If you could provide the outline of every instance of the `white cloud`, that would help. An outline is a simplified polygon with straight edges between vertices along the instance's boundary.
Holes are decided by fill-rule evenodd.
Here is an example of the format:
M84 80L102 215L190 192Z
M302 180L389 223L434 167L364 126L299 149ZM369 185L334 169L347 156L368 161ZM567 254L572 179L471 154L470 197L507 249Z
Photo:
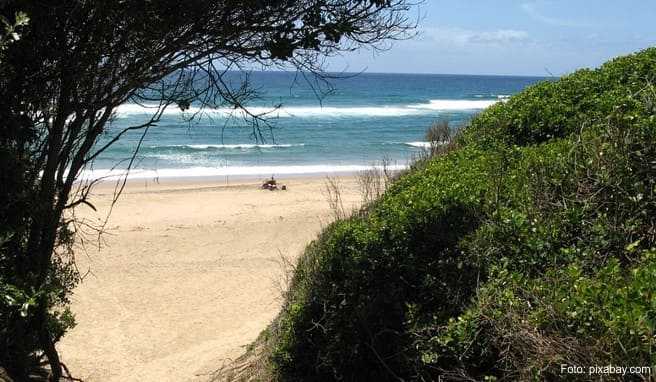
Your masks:
M526 31L516 30L507 30L499 30L487 32L482 32L474 34L469 37L469 41L473 43L480 43L505 44L527 40L528 38L528 34Z
M474 44L483 45L507 45L527 41L530 35L524 30L503 29L484 31L479 31L460 28L448 27L427 27L422 29L420 41L440 44L450 46L465 46Z

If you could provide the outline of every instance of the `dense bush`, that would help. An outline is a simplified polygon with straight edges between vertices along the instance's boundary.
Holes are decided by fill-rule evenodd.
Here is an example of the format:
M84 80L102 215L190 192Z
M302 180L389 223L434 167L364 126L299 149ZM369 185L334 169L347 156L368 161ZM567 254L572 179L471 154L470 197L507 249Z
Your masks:
M466 143L489 143L495 140L523 146L541 143L557 138L563 138L600 123L604 123L610 114L621 108L625 108L623 116L630 119L639 117L632 114L637 98L653 91L653 87L647 85L656 83L656 49L648 49L636 54L614 59L595 70L583 69L555 81L547 81L539 83L510 98L508 102L494 105L473 120L470 129L464 133ZM647 104L644 111L653 114L654 104Z
M598 364L653 365L656 359L652 354L656 308L654 293L656 232L656 93L652 81L656 75L656 48L616 59L595 70L582 70L556 81L540 83L478 115L457 139L455 149L429 160L395 182L388 191L362 214L333 223L307 249L299 263L282 312L260 339L270 376L282 380L431 380L441 376L456 380L560 378L560 363L587 366ZM592 376L568 376L573 379L586 379Z
M426 369L436 369L445 375L480 379L486 376L526 379L562 378L559 365L653 365L656 360L651 354L653 321L656 311L651 295L654 284L649 281L654 269L653 253L648 253L654 246L656 155L653 150L656 134L648 134L639 126L623 126L617 121L591 133L534 147L518 149L520 158L509 172L507 186L506 201L484 225L458 243L464 254L478 264L487 282L477 292L477 298L463 314L450 318L446 326L441 319L425 326L425 332L415 341Z
M642 253L639 264L628 268L622 267L617 259L612 259L604 266L592 272L583 271L584 266L576 261L563 268L552 268L539 278L530 278L523 274L496 267L491 271L491 281L481 288L472 307L458 317L450 319L447 325L440 327L423 349L422 359L427 366L440 367L450 364L456 367L442 369L446 375L474 377L478 379L500 377L522 380L544 380L567 379L561 372L561 365L578 365L587 368L594 365L651 366L656 360L653 354L655 328L656 259L652 250ZM622 379L622 376L570 376L570 379ZM637 375L623 376L628 380L638 379Z
M276 324L276 334L280 340L273 354L276 366L281 373L298 379L311 378L334 379L348 374L349 378L388 377L393 370L404 371L402 376L409 376L414 358L398 350L410 348L410 339L405 336L407 313L410 308L417 316L437 314L448 317L458 313L474 287L476 274L460 261L457 246L459 238L473 231L481 222L481 204L488 186L479 180L491 172L497 160L476 151L462 150L431 167L430 171L408 175L396 183L366 216L335 222L307 250L297 269L288 297L287 313ZM463 176L455 169L466 169ZM376 366L364 369L361 365Z

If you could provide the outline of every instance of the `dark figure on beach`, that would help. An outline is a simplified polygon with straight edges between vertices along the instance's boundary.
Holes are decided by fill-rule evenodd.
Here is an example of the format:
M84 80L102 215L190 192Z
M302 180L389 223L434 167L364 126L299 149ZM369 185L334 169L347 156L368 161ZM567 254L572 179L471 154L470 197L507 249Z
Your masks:
M271 179L267 180L262 184L261 188L273 191L277 189L277 182L272 175Z
M262 184L261 188L264 189L272 191L278 190L278 187L277 182L273 176L272 175L271 179L267 180ZM287 189L286 185L282 185L280 189L284 191L284 190L288 190Z

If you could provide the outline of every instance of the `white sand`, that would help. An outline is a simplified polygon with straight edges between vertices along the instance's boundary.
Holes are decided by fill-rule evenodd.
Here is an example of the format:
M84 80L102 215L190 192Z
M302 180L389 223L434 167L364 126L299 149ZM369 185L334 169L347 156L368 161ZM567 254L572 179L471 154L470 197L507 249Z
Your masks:
M71 299L78 324L58 345L62 358L75 377L89 381L175 381L204 380L227 360L239 356L276 315L281 301L278 285L282 277L281 254L293 260L331 219L322 177L281 180L290 190L273 192L260 190L256 182L227 186L216 183L173 183L156 185L136 181L127 188L112 213L104 239L107 244L100 249L88 247L88 256L78 250L78 263L82 273L91 270ZM81 206L76 213L87 219L96 220L105 217L111 198L111 187L100 185L92 198L99 212ZM355 206L360 198L354 178L343 178L344 199L346 207Z

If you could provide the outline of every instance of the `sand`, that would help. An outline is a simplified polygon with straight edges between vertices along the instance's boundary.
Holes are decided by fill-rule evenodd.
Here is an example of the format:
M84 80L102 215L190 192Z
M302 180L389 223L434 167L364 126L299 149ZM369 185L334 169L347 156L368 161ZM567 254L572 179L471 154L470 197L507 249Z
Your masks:
M89 272L71 298L78 325L66 335L58 345L63 360L74 376L89 381L204 381L226 362L239 356L277 314L281 303L280 285L285 268L281 256L294 260L332 217L324 190L324 177L281 179L289 187L288 191L267 191L259 189L256 181L225 185L224 181L165 182L159 183L135 181L128 186L111 214L102 248L93 247L94 235L88 235L86 252L78 248L77 262L82 273ZM112 197L111 185L99 185L91 198L99 212L86 207L77 208L76 214L87 221L96 222L106 216ZM342 178L344 202L348 207L357 205L359 198L354 178Z

